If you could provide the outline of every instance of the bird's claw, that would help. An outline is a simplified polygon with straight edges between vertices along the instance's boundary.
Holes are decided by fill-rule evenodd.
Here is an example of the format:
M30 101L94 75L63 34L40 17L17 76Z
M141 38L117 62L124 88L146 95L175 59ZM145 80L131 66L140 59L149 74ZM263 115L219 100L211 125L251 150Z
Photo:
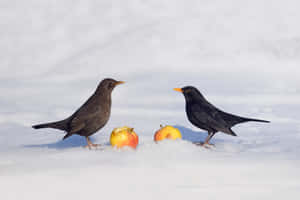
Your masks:
M87 148L91 150L93 148L98 149L98 147L102 146L99 144L89 144L83 147L86 148Z
M208 143L204 143L203 145L211 147L215 147L215 144Z
M192 143L198 146L201 146L206 148L210 148L215 147L215 145L210 143L200 142L196 142Z
M214 148L216 146L214 144L206 143L205 142L202 146L209 149Z

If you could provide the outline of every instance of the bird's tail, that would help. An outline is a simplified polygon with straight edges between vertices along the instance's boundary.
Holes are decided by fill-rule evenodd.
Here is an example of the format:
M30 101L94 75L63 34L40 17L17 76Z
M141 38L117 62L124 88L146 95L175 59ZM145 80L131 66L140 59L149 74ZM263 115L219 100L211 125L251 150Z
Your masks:
M249 122L250 121L257 122L270 123L270 121L257 119L247 118L243 118L243 122Z
M233 136L237 136L237 134L230 128L229 128L227 133Z
M54 122L41 124L35 125L33 125L32 128L36 129L47 128L51 128L63 130L67 131L67 122L69 121L65 120L60 121Z

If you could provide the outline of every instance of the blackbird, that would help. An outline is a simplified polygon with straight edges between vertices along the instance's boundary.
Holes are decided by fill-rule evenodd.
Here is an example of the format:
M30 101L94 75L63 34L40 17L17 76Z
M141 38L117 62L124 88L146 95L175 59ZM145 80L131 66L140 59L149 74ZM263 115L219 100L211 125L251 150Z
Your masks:
M186 103L186 110L187 116L190 122L197 127L204 130L208 131L208 135L205 141L202 145L210 145L209 142L212 137L219 131L233 136L238 136L230 129L235 125L241 123L252 121L269 123L269 121L262 120L258 119L254 119L237 116L223 111L217 108L206 100L204 96L200 92L199 90L191 86L187 86L182 88L174 88L174 90L183 93Z
M88 148L99 146L97 144L93 144L89 138L93 134L103 127L108 121L110 116L111 106L111 94L116 85L125 83L122 81L118 81L108 78L101 81L93 95L73 114L69 117L63 120L59 121L31 126L35 129L46 128L52 128L62 130L67 133L63 138L63 140L69 137L74 134L86 137L87 143Z

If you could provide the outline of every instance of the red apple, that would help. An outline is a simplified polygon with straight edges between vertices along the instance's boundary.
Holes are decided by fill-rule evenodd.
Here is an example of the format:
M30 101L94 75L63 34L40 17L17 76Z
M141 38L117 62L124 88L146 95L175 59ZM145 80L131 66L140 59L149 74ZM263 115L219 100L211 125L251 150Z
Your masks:
M111 135L110 140L111 145L116 147L121 148L125 146L128 146L132 148L136 148L138 144L139 140L138 136L134 131L134 129L126 126L118 128L116 128L112 131Z
M172 126L166 125L168 126L163 127L162 125L160 130L159 128L158 132L157 130L154 136L154 140L156 141L160 141L165 139L169 139L174 140L179 138L180 139L182 138L181 133L177 128L175 128Z

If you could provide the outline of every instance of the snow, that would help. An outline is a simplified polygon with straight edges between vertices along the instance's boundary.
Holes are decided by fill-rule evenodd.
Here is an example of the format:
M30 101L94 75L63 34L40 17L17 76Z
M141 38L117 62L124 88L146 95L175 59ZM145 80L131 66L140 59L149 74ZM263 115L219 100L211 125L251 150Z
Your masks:
M90 198L109 199L222 199L299 199L300 193L300 114L300 91L299 76L300 53L299 2L295 0L280 1L254 0L208 0L134 0L130 1L114 0L75 0L45 1L32 0L24 1L0 0L0 84L0 197L7 200L24 199L86 199ZM85 139L76 135L62 142L63 133L52 129L32 130L31 124L62 119L68 116L88 98L102 79L110 77L127 82L113 90L113 105L111 119L105 127L92 137L93 142L104 144L99 150L84 149ZM254 123L241 124L233 128L239 137L216 134L212 140L216 148L206 149L190 143L205 139L206 133L192 126L186 118L183 96L171 89L193 84L214 104L223 110L244 116L270 120L272 124ZM140 144L137 150L119 150L109 147L109 136L113 128L126 125L134 127L140 138ZM153 143L153 135L160 124L177 126L183 134L183 140Z

